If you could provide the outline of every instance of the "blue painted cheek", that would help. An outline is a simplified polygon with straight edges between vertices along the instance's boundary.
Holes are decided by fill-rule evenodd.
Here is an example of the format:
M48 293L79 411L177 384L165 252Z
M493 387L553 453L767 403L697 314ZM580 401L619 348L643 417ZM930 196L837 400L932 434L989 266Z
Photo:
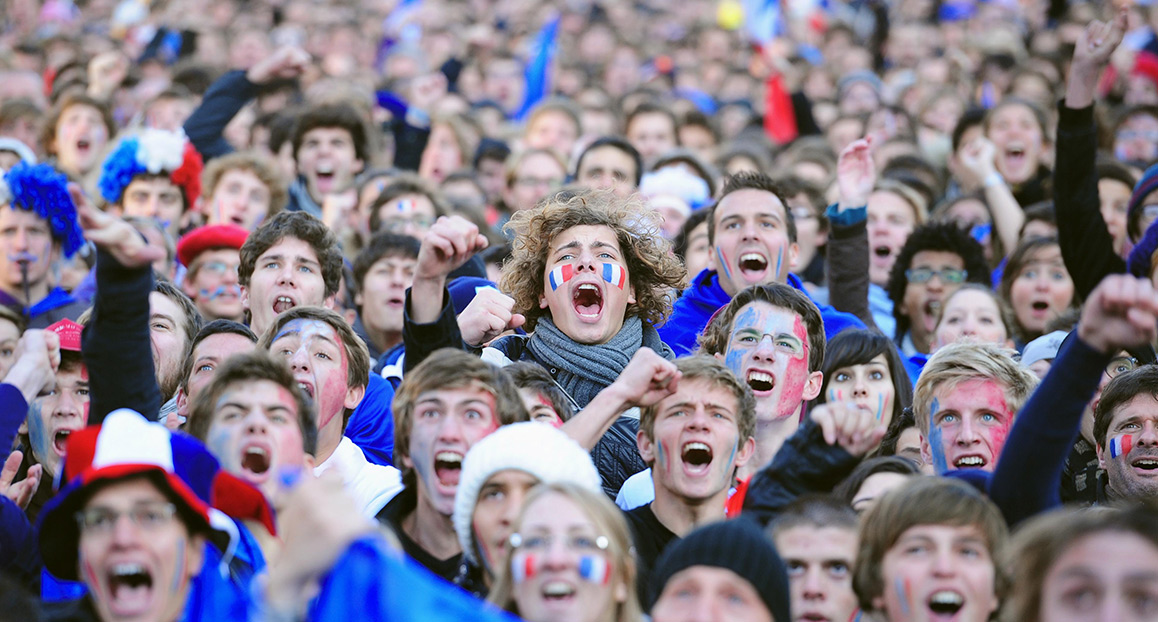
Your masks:
M51 440L47 437L42 416L42 405L39 400L35 400L29 409L27 417L27 422L30 444L35 456L39 462L45 463L49 457L54 455L51 445Z
M730 350L725 357L725 364L729 369L731 371L738 376L742 373L743 352L736 350Z
M943 441L943 432L939 427L931 426L929 431L928 440L933 461L933 465L936 473L943 474L949 470L944 452Z

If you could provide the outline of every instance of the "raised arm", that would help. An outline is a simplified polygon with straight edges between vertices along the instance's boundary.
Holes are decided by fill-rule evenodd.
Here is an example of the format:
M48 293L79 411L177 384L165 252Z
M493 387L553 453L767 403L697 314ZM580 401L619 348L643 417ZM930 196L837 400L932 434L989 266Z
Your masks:
M876 171L871 151L871 140L861 139L853 142L841 152L837 168L837 178L840 195L839 202L828 210L833 242L827 246L829 293L829 302L835 309L854 315L869 327L875 327L868 301L869 277L867 260L869 253L866 225L867 221L867 200L876 181Z
M623 412L631 408L649 406L674 393L681 375L673 362L665 359L649 348L643 347L637 351L616 381L598 393L587 406L563 425L561 429L588 451L592 450Z

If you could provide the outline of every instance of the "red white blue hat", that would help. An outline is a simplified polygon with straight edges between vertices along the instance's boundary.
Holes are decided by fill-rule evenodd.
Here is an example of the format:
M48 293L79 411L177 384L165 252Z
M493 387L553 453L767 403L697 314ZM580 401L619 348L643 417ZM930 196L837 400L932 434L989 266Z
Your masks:
M232 519L250 519L261 522L271 533L275 533L272 508L259 490L222 469L217 461L199 441L183 433L175 433L158 423L149 422L137 412L122 408L108 415L102 425L88 427L69 436L61 481L70 482L47 502L40 515L39 544L45 566L54 575L62 579L77 580L79 531L76 514L102 486L133 476L147 475L178 508L179 515L189 522L190 530L208 535L228 560L238 540L237 528Z

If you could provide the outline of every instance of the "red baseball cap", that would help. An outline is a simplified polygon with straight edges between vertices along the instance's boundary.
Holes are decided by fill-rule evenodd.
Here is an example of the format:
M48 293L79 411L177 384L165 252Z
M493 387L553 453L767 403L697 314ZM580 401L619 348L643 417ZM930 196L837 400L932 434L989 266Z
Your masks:
M78 352L81 352L81 335L83 330L83 326L67 318L59 321L48 326L47 330L58 334L60 341L60 349Z

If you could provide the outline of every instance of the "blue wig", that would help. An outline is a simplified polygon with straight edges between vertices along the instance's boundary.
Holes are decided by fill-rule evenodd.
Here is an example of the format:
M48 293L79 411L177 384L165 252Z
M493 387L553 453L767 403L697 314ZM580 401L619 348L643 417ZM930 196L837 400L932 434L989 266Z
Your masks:
M21 161L3 175L0 191L0 204L10 203L13 209L20 209L33 212L49 223L54 239L59 242L66 257L72 257L85 243L82 230L77 220L77 210L68 191L68 181L66 176L48 164L31 165Z

